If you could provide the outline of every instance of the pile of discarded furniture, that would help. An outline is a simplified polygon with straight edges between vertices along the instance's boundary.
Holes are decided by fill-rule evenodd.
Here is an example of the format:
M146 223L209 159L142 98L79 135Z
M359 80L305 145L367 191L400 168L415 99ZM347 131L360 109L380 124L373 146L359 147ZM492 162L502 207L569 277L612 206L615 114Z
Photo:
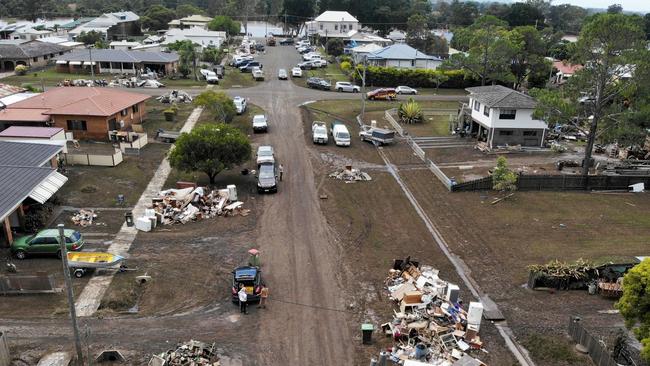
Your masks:
M334 178L336 179L345 181L347 183L353 183L357 181L371 181L372 179L370 175L357 169L352 168L352 166L346 166L345 168L337 170L329 175L330 178Z
M76 213L72 216L71 220L75 225L85 227L93 224L93 220L97 217L97 213L96 215L93 210L89 210L81 209Z
M168 225L179 223L184 224L193 221L211 218L217 216L232 216L236 215L247 216L251 211L243 208L243 202L237 200L236 186L230 185L225 189L209 191L203 187L193 187L178 189L170 189L159 192L159 196L152 200L152 208L145 211L145 215L137 219L135 224L137 229L144 231L151 231L157 224Z
M466 308L459 296L459 287L440 278L439 271L429 266L422 266L408 258L404 260L396 260L386 280L385 284L391 298L400 308L394 311L393 320L382 325L382 331L393 338L394 346L388 357L392 362L420 362L439 366L466 365L484 365L475 356L483 351L483 344L479 334L483 310L482 302L470 302Z
M191 96L186 92L182 90L173 90L166 94L162 95L156 98L156 99L162 103L191 103L193 100Z
M154 355L148 365L151 366L198 366L202 365L209 366L219 366L220 364L215 349L215 344L209 344L202 342L192 340L188 342L180 344L175 348L159 355Z

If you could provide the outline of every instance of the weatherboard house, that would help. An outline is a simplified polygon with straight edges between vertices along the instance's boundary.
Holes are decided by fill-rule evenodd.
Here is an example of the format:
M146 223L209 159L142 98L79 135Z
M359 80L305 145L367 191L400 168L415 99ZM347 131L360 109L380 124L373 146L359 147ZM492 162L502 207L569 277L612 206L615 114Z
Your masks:
M467 88L466 90L470 93L467 108L471 110L471 123L466 127L466 131L478 137L479 141L485 141L490 148L508 145L518 145L534 147L543 147L545 133L548 128L546 122L533 118L533 112L536 106L536 100L530 96L500 85Z

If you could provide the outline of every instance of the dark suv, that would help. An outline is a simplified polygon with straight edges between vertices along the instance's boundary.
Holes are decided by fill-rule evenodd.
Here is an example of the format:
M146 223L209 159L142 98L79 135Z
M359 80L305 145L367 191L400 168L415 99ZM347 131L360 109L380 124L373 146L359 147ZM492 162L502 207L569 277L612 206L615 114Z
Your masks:
M287 38L280 40L279 44L282 45L293 45L294 43L294 39L290 38Z
M263 67L261 63L257 61L252 61L244 65L239 67L240 71L245 73L248 72L248 73L252 72L253 67L259 67L260 69Z
M239 301L238 294L240 284L245 287L247 295L247 301L250 302L259 301L261 288L261 271L258 267L248 266L243 266L235 268L232 272L233 278L231 291L232 301L237 302Z
M329 90L331 90L331 83L328 81L324 79L315 77L312 77L307 80L307 86L314 89Z
M258 193L274 193L278 191L277 182L277 175L275 165L274 163L263 163L259 165L259 169L257 177L257 187Z

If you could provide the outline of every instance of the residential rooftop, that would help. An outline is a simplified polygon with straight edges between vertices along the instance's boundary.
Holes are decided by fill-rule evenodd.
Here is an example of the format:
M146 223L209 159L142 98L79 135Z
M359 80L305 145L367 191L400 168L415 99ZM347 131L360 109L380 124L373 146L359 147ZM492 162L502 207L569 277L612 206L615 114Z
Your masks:
M530 96L506 87L499 85L492 85L488 86L465 88L470 93L470 97L491 108L534 109L537 104L534 98Z

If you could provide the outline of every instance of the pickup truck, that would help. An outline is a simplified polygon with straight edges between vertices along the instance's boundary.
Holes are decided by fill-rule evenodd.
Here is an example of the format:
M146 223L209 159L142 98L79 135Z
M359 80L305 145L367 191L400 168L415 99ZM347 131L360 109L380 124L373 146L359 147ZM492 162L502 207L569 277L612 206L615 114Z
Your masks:
M349 132L346 126L342 122L338 121L334 121L331 125L331 134L337 146L350 146L351 142Z
M177 140L181 133L177 131L166 130L162 129L158 129L157 131L156 138L164 142L173 143Z
M252 72L253 79L257 81L263 81L264 79L264 74L262 70L258 68L254 68Z
M312 122L312 140L314 144L328 144L328 135L327 126L325 122L317 121Z
M265 115L256 115L253 117L253 121L252 123L254 132L267 132L268 130L268 123L267 119Z
M375 143L381 145L389 144L394 142L395 132L391 130L370 126L364 125L359 133L361 140Z

